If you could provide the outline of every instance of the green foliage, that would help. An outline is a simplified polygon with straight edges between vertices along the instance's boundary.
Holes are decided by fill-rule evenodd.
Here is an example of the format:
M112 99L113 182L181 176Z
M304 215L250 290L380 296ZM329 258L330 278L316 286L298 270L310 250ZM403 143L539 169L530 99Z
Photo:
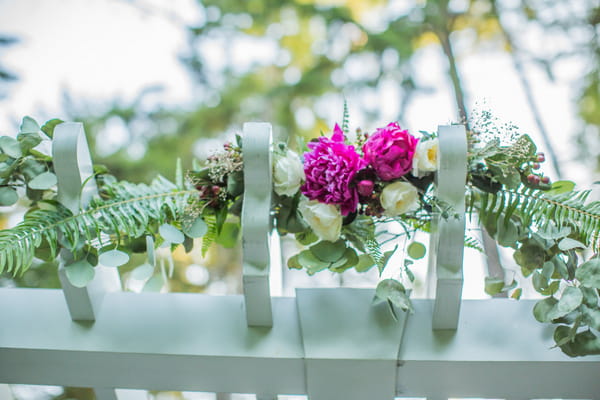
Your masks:
M41 201L39 206L26 214L24 220L14 228L0 231L0 272L5 270L14 274L22 273L30 266L37 247L45 245L49 248L49 258L55 258L62 246L74 254L74 260L80 260L95 252L99 253L100 262L106 265L119 266L128 261L128 255L122 251L132 244L134 239L141 238L148 234L156 235L157 231L167 237L168 242L177 243L183 234L174 225L180 226L184 207L195 190L178 190L174 184L164 178L159 177L149 185L122 182L106 185L101 188L101 196L92 200L89 207L75 215L56 202L50 201ZM113 249L103 250L109 244L113 245ZM77 277L81 273L84 269L78 267Z

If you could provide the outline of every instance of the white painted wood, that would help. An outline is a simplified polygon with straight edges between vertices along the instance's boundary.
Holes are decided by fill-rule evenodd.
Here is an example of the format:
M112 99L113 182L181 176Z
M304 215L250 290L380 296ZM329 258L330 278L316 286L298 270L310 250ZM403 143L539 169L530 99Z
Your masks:
M248 393L308 394L307 377L312 370L309 361L320 361L335 368L327 372L334 380L345 374L363 374L361 379L377 381L380 373L388 374L390 369L366 367L378 364L372 357L376 348L383 357L379 362L383 364L389 355L381 341L386 335L366 336L365 320L378 327L378 319L370 319L358 308L356 321L361 331L342 330L344 335L302 338L296 298L273 297L273 328L247 328L242 296L213 296L189 294L115 293L107 296L94 325L72 322L67 313L60 291L44 289L0 289L0 383L122 388L131 389ZM530 314L535 301L499 299L463 301L458 330L454 331L431 331L431 309L433 301L416 299L414 303L416 313L407 320L399 356L400 366L391 368L397 374L396 397L481 398L556 398L597 399L600 392L600 356L569 358L553 347L552 327L539 324ZM332 319L331 307L325 303L322 310L315 308L313 319ZM347 400L343 387L339 394L327 400ZM329 354L318 359L318 341ZM369 298L373 290L363 289L366 293L357 296ZM304 348L307 340L317 342ZM345 364L349 369L335 370Z
M242 210L243 274L243 286L247 320L248 326L272 326L272 319L271 300L269 283L270 251L270 241L269 236L272 228L271 217L272 175L271 148L272 140L271 125L267 123L254 123L244 123L243 130L244 184L244 202Z
M436 173L435 181L437 196L450 207L448 217L443 217L440 212L436 213L432 222L432 233L430 237L430 245L428 279L428 289L430 296L435 298L432 322L433 329L456 329L459 317L463 282L463 261L465 222L465 188L467 161L467 145L465 127L460 125L438 127L439 146L438 155L438 169Z
M12 392L10 389L9 385L4 384L0 384L0 399L7 400L12 400L15 398L12 396Z
M54 132L52 153L54 169L57 176L58 198L61 203L75 214L79 212L80 208L85 206L97 192L97 188L93 174L93 167L82 123L67 122L56 126ZM109 292L122 290L118 271L114 268L107 268L99 265L95 269L95 278L84 288L77 288L69 282L64 267L73 257L64 249L59 257L59 277L72 320L93 321L104 295Z
M372 305L374 292L370 290L345 288L332 289L297 289L296 296L306 362L306 392L311 400L330 400L334 399L355 400L392 400L395 393L396 365L406 314L398 310L399 320L394 320L386 304Z

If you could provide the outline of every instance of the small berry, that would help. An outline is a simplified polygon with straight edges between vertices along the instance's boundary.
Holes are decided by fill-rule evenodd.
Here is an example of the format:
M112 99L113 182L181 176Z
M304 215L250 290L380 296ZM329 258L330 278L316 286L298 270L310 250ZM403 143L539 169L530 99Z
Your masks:
M536 162L537 163L533 163L532 166L532 168L535 170L540 169L540 164Z
M545 184L549 184L550 182L550 178L546 176L544 176L541 178L541 182Z

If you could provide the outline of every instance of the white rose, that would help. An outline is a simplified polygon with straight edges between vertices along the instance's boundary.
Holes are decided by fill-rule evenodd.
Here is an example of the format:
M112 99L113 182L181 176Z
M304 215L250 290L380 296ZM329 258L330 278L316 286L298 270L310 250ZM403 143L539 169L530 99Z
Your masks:
M418 190L410 183L402 181L398 181L385 186L381 194L380 201L386 215L391 216L396 216L419 209Z
M290 150L287 150L284 156L275 152L274 157L273 173L274 187L275 192L280 195L294 196L299 189L302 183L305 179L305 176L302 163L297 153Z
M437 170L438 141L438 139L430 139L432 140L420 141L418 142L413 159L413 166L412 175L418 177L424 175L425 172L433 172Z
M316 235L322 239L334 242L338 239L341 233L342 221L342 216L336 206L319 202L314 200L310 201L306 198L302 198L299 204L298 208L304 219L312 229Z

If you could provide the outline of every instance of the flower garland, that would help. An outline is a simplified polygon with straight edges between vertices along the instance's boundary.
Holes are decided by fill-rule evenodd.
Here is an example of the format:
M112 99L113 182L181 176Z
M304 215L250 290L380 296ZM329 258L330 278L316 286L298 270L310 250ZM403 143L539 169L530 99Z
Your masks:
M384 279L377 285L375 300L412 312L407 286L416 279L409 266L426 254L426 246L413 238L417 231L429 232L433 217L454 218L454 209L436 197L434 185L439 143L435 134L423 132L416 138L394 121L370 134L358 130L354 141L349 143L347 123L334 127L332 133L298 146L295 152L282 142L273 147L273 208L275 226L280 235L292 234L303 248L287 261L287 267L306 270L311 275L324 270L340 273L352 268L360 273L376 268L381 276L393 254L400 249L405 259L395 279ZM37 150L38 143L52 139L54 127L63 121L53 119L40 127L32 118L25 117L17 138L0 137L0 205L14 205L20 194L31 202L22 224L0 231L0 272L7 271L16 275L25 271L36 257L52 262L63 248L72 253L72 262L64 267L73 285L83 286L92 279L97 262L117 267L127 262L131 252L147 251L151 274L155 264L154 249L161 246L193 248L193 238L202 238L202 252L228 232L228 245L238 239L240 216L243 204L243 144L240 138L209 157L201 167L187 173L187 182L179 172L175 183L162 178L146 186L120 181L97 168L99 196L75 216L58 202L52 157ZM600 353L600 201L588 201L591 190L578 191L570 180L553 182L539 170L545 158L530 138L509 125L497 126L487 113L468 132L467 178L465 188L467 214L476 214L480 225L502 246L514 250L514 262L543 299L537 302L532 312L539 322L556 324L554 338L558 347L570 357ZM515 280L509 283L498 277L487 277L484 290L491 295L506 291L517 300L522 292ZM464 246L480 248L477 240L467 235ZM394 223L402 229L387 229Z

